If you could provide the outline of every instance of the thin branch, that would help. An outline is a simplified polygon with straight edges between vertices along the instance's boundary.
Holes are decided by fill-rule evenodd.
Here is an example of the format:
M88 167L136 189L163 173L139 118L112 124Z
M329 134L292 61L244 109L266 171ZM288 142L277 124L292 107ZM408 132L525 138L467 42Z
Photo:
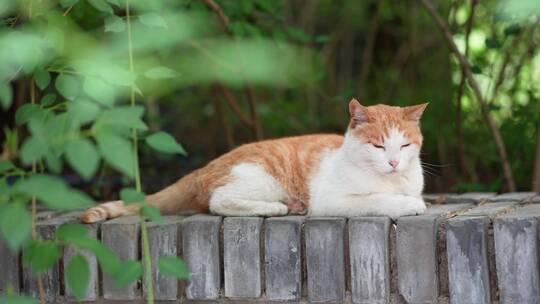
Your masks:
M362 64L361 69L359 75L359 79L357 96L361 101L366 95L365 91L366 87L366 82L370 72L373 54L375 43L375 39L376 35L379 25L379 20L380 16L379 12L383 2L383 0L378 0L375 10L372 17L370 21L369 29L367 35L366 43L362 57Z
M68 15L71 11L73 9L74 5L70 5L72 6L69 6L63 14L64 18L66 16L68 16Z
M249 86L246 86L244 89L248 102L250 110L251 121L253 125L252 126L253 133L256 140L261 140L263 137L262 130L257 116L256 103L253 89Z
M227 122L223 108L218 96L219 91L220 91L218 87L216 87L214 91L215 92L213 100L213 106L223 128L224 134L225 132L225 137L229 151L233 149L235 145L234 139L230 128Z
M250 85L246 85L244 92L246 96L250 109L250 113L251 119L248 124L247 118L242 113L240 109L236 103L231 103L230 101L234 100L231 94L226 95L224 94L226 100L231 108L246 125L250 126L253 132L255 139L258 140L262 139L262 130L258 120L256 108L256 103L254 91ZM230 21L228 17L224 12L220 6L213 0L200 0L204 3L217 15L224 29L228 35L233 36L229 26L230 25ZM225 93L229 91L225 90L221 91ZM218 86L225 87L218 83Z
M215 85L217 90L219 90L224 97L229 106L235 113L238 117L242 123L249 127L253 127L253 122L245 116L240 108L237 103L235 99L229 90L221 84L219 83Z
M204 3L215 13L217 14L222 25L224 29L228 34L232 34L229 27L230 23L230 21L228 17L224 12L220 6L212 0L200 0Z
M477 102L479 103L482 114L493 136L501 162L506 185L508 191L515 191L516 189L512 171L509 163L507 151L503 140L495 121L489 111L489 107L471 70L470 64L457 47L453 39L453 36L448 26L447 22L442 19L437 12L431 0L420 0L431 16L439 29L450 48L451 52L456 56L461 66L465 71L465 75L467 76L468 82L476 97Z
M458 163L460 166L460 171L462 172L467 171L468 166L465 161L465 151L463 137L463 123L462 98L465 90L466 74L465 70L462 66L461 71L461 77L458 89L456 100L456 128L457 146L457 150ZM465 57L468 58L469 48L469 39L472 28L474 22L475 11L478 0L471 0L470 9L470 14L467 20L466 26L465 41Z

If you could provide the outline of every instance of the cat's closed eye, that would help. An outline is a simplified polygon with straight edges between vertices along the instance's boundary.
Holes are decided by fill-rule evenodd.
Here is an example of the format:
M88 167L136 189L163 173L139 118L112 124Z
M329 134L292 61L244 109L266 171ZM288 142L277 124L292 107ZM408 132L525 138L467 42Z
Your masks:
M385 147L381 145L378 145L374 143L371 143L374 147L378 149L382 149L385 150Z
M403 145L402 144L401 149L406 147L410 146L410 143L408 143Z

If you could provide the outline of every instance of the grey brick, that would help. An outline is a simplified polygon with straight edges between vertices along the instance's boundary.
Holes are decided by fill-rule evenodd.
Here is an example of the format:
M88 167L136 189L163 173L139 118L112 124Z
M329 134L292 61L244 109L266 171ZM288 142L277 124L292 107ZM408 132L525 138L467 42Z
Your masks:
M447 203L474 203L476 204L488 200L496 195L496 193L492 192L467 192L469 193L465 193L458 195L452 195L447 199Z
M48 302L54 302L58 300L60 296L60 284L59 263L57 263L49 270L41 274L41 281L43 285L45 300ZM32 275L31 265L23 267L23 290L26 295L37 298L39 295L37 278ZM38 221L36 224L36 231L39 236L45 240L53 240L57 229L61 222L53 219L48 220Z
M345 219L341 218L319 217L308 218L305 223L305 236L306 256L308 299L311 302L333 302L340 303L344 301L345 297L345 274L344 251L344 233Z
M148 235L151 259L154 266L152 269L152 275L155 300L177 300L179 292L178 287L179 287L178 280L165 274L161 274L157 265L160 257L169 256L178 256L179 252L179 246L181 249L181 232L179 232L182 221L185 217L177 216L163 216L164 223L161 226L153 222L147 223ZM146 284L143 284L143 295L146 296Z
M302 293L302 260L301 228L304 217L288 216L290 217L278 217L265 219L265 232L264 236L266 288L266 299L275 301L300 300Z
M539 291L538 268L537 239L538 230L536 218L532 217L509 215L497 219L494 224L495 253L498 282L500 293L500 303L538 303L540 295Z
M221 276L220 267L220 239L221 217L200 214L192 216L185 219L182 223L182 246L184 259L191 273L191 277L186 288L186 298L190 300L214 300L219 298Z
M396 243L397 259L398 285L400 295L409 303L436 303L438 296L438 274L437 270L438 260L436 255L437 245L436 237L438 224L437 215L424 215L420 216L409 216L399 218L397 222L397 239Z
M510 211L519 204L517 202L495 202L491 203L488 203L477 206L460 215L467 216L487 216L491 218L495 217L503 213Z
M20 285L19 283L20 277L19 273L20 261L19 253L11 251L9 248L6 241L1 237L0 238L0 294L4 294L5 288L10 284L17 293L20 289Z
M390 270L389 249L390 219L386 217L362 217L358 218L351 218L348 223L349 243L350 268L351 274L351 291L353 303L363 303L368 304L389 303L390 299Z
M256 298L260 296L262 288L261 279L261 261L260 240L263 219L258 217L227 217L223 223L224 262L224 292L226 297L231 298Z
M102 223L101 228L101 235L102 243L113 251L123 260L139 260L140 225L138 216L130 216L128 217L122 217ZM112 278L104 274L103 277L103 298L111 300L131 300L140 298L141 294L136 281L122 288L117 288Z
M490 303L490 288L489 267L487 259L487 231L489 220L487 216L473 216L469 217L459 217L451 219L446 223L447 233L447 248L449 279L450 299L451 303Z
M523 201L527 201L533 198L536 194L535 192L512 192L510 193L506 193L498 195L494 197L490 198L490 201L495 202L502 202L515 201L519 202Z

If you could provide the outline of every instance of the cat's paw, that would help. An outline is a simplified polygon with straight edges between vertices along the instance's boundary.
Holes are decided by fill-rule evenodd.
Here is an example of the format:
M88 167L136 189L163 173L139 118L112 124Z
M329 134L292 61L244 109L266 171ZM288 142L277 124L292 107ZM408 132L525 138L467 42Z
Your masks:
M388 215L394 219L403 216L419 215L425 213L426 209L425 202L420 198L409 196L404 196L397 200L396 201L397 205L395 210L393 210L392 214Z

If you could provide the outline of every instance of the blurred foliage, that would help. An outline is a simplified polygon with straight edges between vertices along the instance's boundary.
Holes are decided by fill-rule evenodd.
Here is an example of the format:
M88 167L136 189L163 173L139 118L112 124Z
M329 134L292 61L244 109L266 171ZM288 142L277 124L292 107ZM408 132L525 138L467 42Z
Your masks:
M500 159L473 95L466 85L457 105L462 70L450 53L430 17L418 1L284 0L184 0L180 1L108 0L0 0L0 88L2 160L0 166L0 231L12 249L30 252L23 258L37 273L56 263L60 247L70 244L95 253L103 270L123 285L141 276L142 264L137 261L121 261L96 241L86 237L85 227L69 226L58 232L56 240L30 239L32 219L27 207L34 197L47 208L66 210L86 207L94 201L118 197L141 206L145 218L160 223L160 214L146 204L144 192L131 188L140 171L145 191L154 191L234 147L256 139L320 132L344 132L348 121L347 104L351 97L359 97L364 105L379 103L402 105L431 102L422 120L427 191L504 191ZM540 108L539 4L537 0L484 0L476 5L470 36L466 36L472 1L455 0L437 4L440 14L447 20L462 53L468 45L468 59L508 148L509 158L519 190L530 189ZM165 256L158 266L174 277L187 277L180 261ZM86 258L76 255L66 268L67 273L87 273ZM67 283L77 297L81 295L86 281L68 275ZM462 124L463 134L458 133L457 124ZM139 145L140 166L136 165ZM133 97L137 105L128 104Z

